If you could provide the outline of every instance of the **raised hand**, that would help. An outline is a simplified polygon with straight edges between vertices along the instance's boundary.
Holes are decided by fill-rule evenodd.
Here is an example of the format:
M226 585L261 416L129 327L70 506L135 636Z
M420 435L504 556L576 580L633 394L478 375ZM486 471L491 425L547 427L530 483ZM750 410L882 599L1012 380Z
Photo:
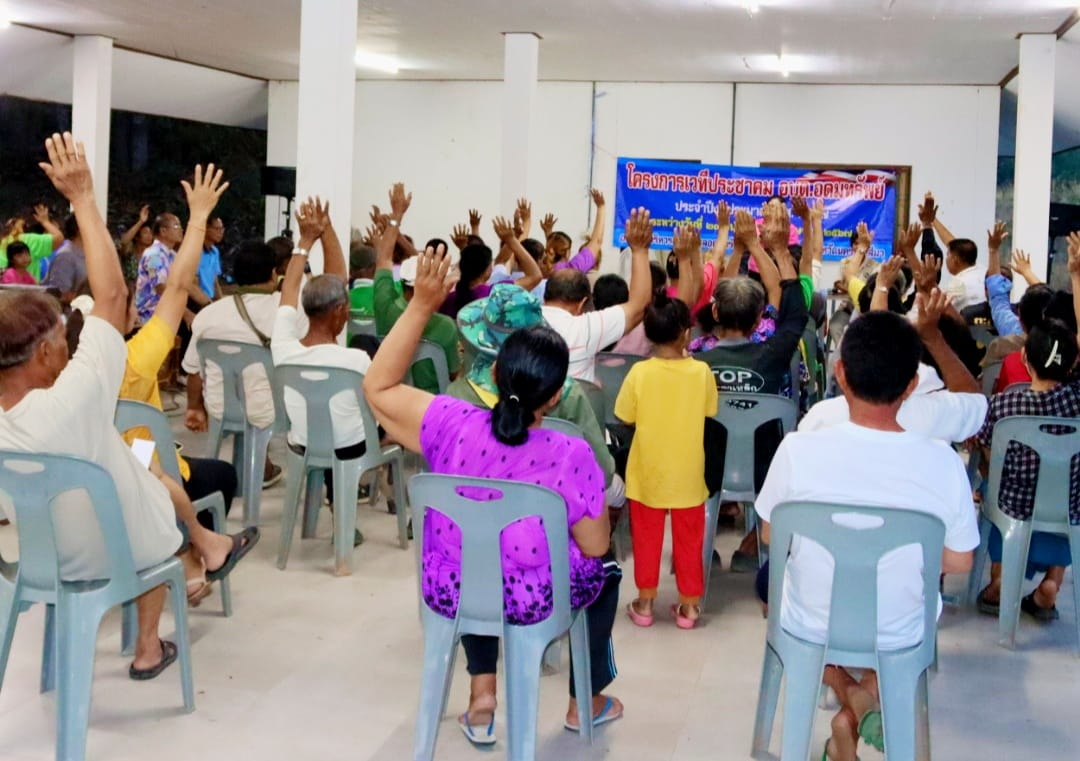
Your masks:
M643 207L632 209L625 230L625 238L632 251L648 250L653 244L653 227L649 210Z
M815 200L813 204L809 208L811 219L817 222L821 222L824 218L825 214L825 210L824 201L820 198Z
M603 207L605 204L605 199L603 193L599 190L595 188L591 188L590 193L591 197L594 203L598 207Z
M701 245L701 241L700 232L694 224L682 224L677 226L674 231L673 242L673 250L677 257L682 258L691 256L696 253L700 253Z
M462 224L453 226L451 239L455 246L460 250L464 249L468 243L469 234L469 230L466 225Z
M150 209L149 205L144 205L139 209L138 219L140 225L145 225L149 219ZM227 188L228 183L226 183Z
M787 249L790 232L790 215L786 206L782 204L767 204L764 208L764 222L762 230L762 235L765 245L774 251Z
M317 202L310 197L300 204L295 214L301 241L307 242L309 245L320 238L324 228L317 210Z
M34 219L39 223L43 225L46 224L50 221L50 213L47 204L39 204L34 205L33 213Z
M1013 271L1026 279L1028 275L1033 274L1029 255L1022 250L1014 250L1011 256L1010 265ZM1070 272L1071 270L1071 260L1072 256L1071 247L1071 236L1070 237Z
M389 193L389 198L391 207L392 217L396 220L400 222L411 204L412 194L406 194L404 184L399 182L393 185Z
M869 252L874 238L874 233L870 231L865 222L860 221L856 227L857 239L856 248L865 253Z
M514 236L520 239L523 235L524 229L520 209L515 209L513 216L513 220L512 224Z
M381 231L385 229L390 219L389 215L384 214L378 206L373 204L369 216L373 226L376 230Z
M321 231L320 237L328 230L332 228L332 224L329 212L329 200L323 202L320 197L316 196L312 208L312 212L320 225Z
M498 215L493 221L493 225L494 231L501 242L506 243L515 238L516 234L512 224L508 220Z
M745 210L739 209L735 215L735 237L737 241L748 247L754 243L760 243L756 222L751 214Z
M797 196L792 196L792 210L793 214L806 222L810 220L810 209L805 199Z
M85 148L82 142L76 142L69 131L62 135L56 133L45 141L49 162L40 162L39 167L43 170L57 190L73 205L93 199L93 186L91 174L85 155ZM39 213L39 208L35 206L35 218ZM47 208L44 208L45 219L48 219Z
M937 288L940 273L942 265L942 259L937 256L931 255L923 258L921 264L917 267L913 269L913 276L918 293L930 293Z
M531 202L524 198L518 198L515 214L519 219L524 229L526 229L531 225L532 215L532 207Z
M718 201L716 213L718 226L722 229L730 228L732 220L731 219L731 210L726 201Z
M452 277L450 257L446 256L446 248L441 243L436 250L429 246L418 258L416 278L413 285L414 293L409 307L417 306L430 314L438 310L456 284L456 278Z
M542 219L540 223L541 228L545 235L545 237L551 237L558 219L551 213L547 213Z
M924 197L924 202L918 206L918 216L921 223L924 228L932 227L938 211L938 207L931 192L927 191Z
M479 234L479 228L482 218L480 212L476 209L469 209L469 222L472 234L477 235Z
M914 256L915 252L915 248L921 237L922 229L920 224L913 223L906 228L901 230L896 242L896 248L900 251Z
M916 329L923 338L936 333L940 330L939 325L941 319L949 306L949 298L946 293L935 287L925 293L921 292L916 294L916 299L918 315L916 325Z
M987 231L988 241L988 249L995 251L999 251L1004 240L1008 235L1007 229L1005 223L1001 221L997 221L992 229Z
M891 289L895 284L900 273L902 267L906 261L904 257L900 256L893 256L879 268L877 275L877 287L882 288Z
M222 195L229 186L229 182L222 182L223 171L211 163L206 167L205 174L201 165L196 165L192 182L182 179L181 184L185 194L191 217L205 220L213 210ZM140 213L140 220L143 221L143 211L149 212L145 205Z

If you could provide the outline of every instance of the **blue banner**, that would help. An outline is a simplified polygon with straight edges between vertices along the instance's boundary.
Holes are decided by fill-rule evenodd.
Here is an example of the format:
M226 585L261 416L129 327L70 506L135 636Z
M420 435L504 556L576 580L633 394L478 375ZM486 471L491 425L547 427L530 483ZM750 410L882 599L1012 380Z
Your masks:
M630 158L618 158L613 245L625 248L625 226L632 208L645 207L650 211L654 225L654 249L665 250L671 249L673 230L677 224L691 222L700 229L704 249L711 247L717 236L716 208L719 201L726 201L733 212L743 208L760 220L763 204L773 195L782 196L789 207L791 197L803 197L810 203L817 199L824 201L824 259L838 260L850 255L850 239L859 222L865 222L874 236L870 256L880 261L892 255L897 204L895 174L885 170L869 170L856 174L834 171L815 172L802 169L743 167ZM792 239L801 238L801 228L794 227ZM793 227L802 223L793 216Z

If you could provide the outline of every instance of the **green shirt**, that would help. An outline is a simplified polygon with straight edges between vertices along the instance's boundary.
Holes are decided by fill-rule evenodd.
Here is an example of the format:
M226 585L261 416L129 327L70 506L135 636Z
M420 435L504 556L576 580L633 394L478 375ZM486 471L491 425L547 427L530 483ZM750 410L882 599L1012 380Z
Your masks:
M16 239L20 242L26 244L30 251L31 261L27 269L37 282L41 282L41 263L53 253L53 240L52 235L45 233L23 233ZM15 236L10 236L0 241L0 271L8 266L7 251L8 245L16 241Z
M395 287L392 271L381 268L375 272L373 304L377 335L382 336L387 334L406 309L407 303L403 296L399 294ZM429 320L423 332L422 337L440 346L446 355L448 370L452 376L460 367L460 359L457 328L453 320L441 314L434 314ZM434 368L429 360L417 364L412 374L416 386L432 393L438 393L438 386Z
M599 423L587 398L575 381L571 386L571 390L561 398L558 404L548 413L553 417L563 419L573 423L581 429L585 439L593 451L598 463L605 475L605 485L609 487L616 472L614 459L607 447L603 429ZM481 407L486 406L467 379L463 376L451 382L445 394Z

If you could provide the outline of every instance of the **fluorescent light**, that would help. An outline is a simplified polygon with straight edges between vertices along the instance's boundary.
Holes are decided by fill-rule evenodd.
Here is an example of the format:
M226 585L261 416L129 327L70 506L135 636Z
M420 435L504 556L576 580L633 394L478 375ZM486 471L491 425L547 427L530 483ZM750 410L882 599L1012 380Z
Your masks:
M397 60L390 56L364 51L357 51L355 55L355 63L357 67L376 70L388 74L395 74L399 73L399 64Z

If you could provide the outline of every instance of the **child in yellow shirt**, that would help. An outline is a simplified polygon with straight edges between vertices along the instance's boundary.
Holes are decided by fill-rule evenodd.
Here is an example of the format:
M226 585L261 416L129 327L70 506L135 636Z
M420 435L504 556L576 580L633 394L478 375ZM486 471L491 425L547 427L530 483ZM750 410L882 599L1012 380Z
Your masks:
M688 629L695 627L704 584L702 560L704 533L704 502L708 495L704 477L704 422L718 411L718 391L709 366L686 355L691 325L690 309L683 302L659 293L644 317L645 334L654 347L653 357L632 366L615 401L615 416L636 428L626 470L626 493L629 500L637 597L628 607L628 615L637 626L652 626L653 607L657 592L666 512L671 513L675 573L680 602L671 609L678 627Z

